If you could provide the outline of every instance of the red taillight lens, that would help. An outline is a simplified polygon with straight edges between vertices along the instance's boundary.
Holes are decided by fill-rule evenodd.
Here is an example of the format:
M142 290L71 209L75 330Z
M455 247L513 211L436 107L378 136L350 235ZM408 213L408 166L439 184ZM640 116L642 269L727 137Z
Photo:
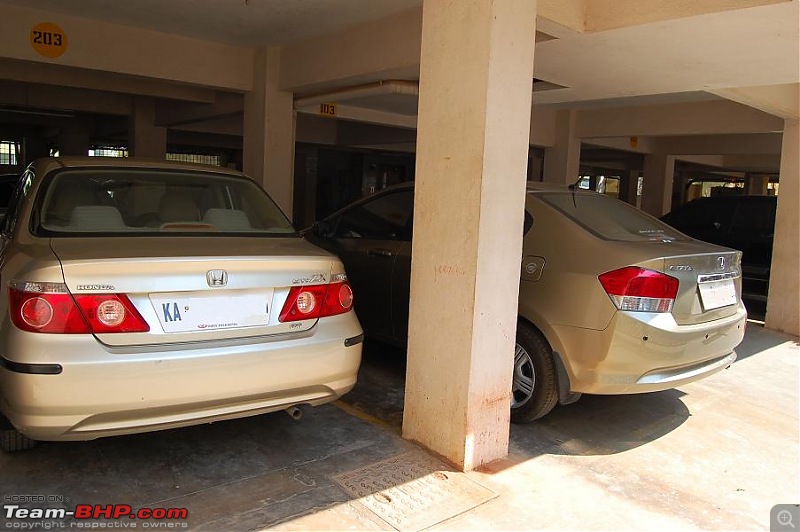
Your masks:
M279 316L279 322L287 322L318 318L346 313L352 308L353 296L349 284L345 282L335 282L327 285L317 285L291 288L287 299Z
M151 328L139 313L125 294L96 294L86 295L75 295L75 300L94 333L148 332Z
M659 272L638 267L630 266L602 274L598 278L604 289L619 310L643 312L670 312L678 291L679 281L675 278Z
M149 332L149 326L124 294L100 294L71 296L64 284L18 282L9 287L9 310L12 322L20 329L31 332L65 334L111 333L125 332Z

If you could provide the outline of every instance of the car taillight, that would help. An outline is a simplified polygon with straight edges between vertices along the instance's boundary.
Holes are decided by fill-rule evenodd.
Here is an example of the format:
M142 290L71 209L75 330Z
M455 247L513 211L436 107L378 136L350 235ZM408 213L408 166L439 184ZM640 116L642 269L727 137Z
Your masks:
M149 326L125 294L89 294L71 295L64 284L52 283L14 282L9 285L9 310L12 322L20 329L31 332L63 334L142 332L149 332Z
M619 310L642 312L671 312L678 290L679 281L675 278L659 272L638 267L630 266L599 275L598 279L606 292Z
M346 313L352 308L353 300L352 290L347 282L335 282L325 285L299 286L291 288L279 317L279 322L287 322L318 318Z

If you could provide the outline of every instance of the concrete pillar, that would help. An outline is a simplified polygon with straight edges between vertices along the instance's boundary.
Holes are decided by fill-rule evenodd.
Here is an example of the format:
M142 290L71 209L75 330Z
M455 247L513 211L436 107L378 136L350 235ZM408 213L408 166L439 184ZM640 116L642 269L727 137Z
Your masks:
M35 134L29 134L25 136L23 143L23 151L22 164L26 165L35 160L42 157L48 157L50 154L50 148L45 138L39 133Z
M765 324L768 328L800 336L800 276L797 271L800 260L800 195L800 134L797 120L786 120L783 135L779 181L780 185L778 200L768 298Z
M291 220L293 209L293 171L295 128L295 116L293 108L293 94L279 90L280 58L280 48L260 48L255 55L253 90L245 95L244 108L244 127L243 164L244 172L261 184L266 191Z
M424 0L423 11L413 250L408 355L403 436L418 442L467 471L507 455L514 342L515 338L531 101L536 10L536 0Z
M64 124L59 130L59 136L58 147L60 156L87 156L90 145L89 132L88 125L78 117Z
M675 156L659 153L645 155L643 176L642 209L653 216L659 217L671 209Z
M565 183L572 184L576 182L579 176L581 141L576 135L577 111L573 110L559 110L556 117L555 146L545 149L544 176L544 182L564 184Z
M764 196L768 194L768 190L769 176L760 174L745 173L745 190L747 195L755 195Z
M130 156L158 159L166 159L166 128L155 126L155 99L150 97L136 96L133 99L131 114L129 120L128 147Z
M634 206L639 206L638 186L638 182L641 171L639 169L623 171L620 175L620 199Z

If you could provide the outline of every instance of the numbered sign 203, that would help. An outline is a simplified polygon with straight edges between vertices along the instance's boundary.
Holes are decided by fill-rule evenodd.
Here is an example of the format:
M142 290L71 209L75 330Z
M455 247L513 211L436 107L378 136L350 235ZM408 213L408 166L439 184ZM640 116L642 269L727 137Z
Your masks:
M35 25L31 30L30 37L31 45L38 54L48 58L56 58L62 55L66 51L68 42L66 34L62 28L55 24L47 22L43 22Z

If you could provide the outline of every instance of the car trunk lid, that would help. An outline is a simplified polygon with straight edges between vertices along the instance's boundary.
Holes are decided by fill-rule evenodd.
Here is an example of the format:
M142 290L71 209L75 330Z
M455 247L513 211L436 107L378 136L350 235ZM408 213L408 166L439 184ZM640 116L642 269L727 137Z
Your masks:
M61 264L65 283L72 294L118 293L127 295L151 329L145 333L106 333L94 335L104 344L115 346L177 343L199 341L217 341L292 333L299 334L313 326L315 319L280 324L278 316L292 286L303 284L325 284L330 282L335 259L329 254L298 238L198 237L121 237L117 238L51 238L51 247Z
M687 325L711 321L735 314L741 299L741 252L697 241L662 243L670 249L670 255L640 262L639 266L661 272L678 279L679 283L678 293L672 308L672 315L678 324Z

